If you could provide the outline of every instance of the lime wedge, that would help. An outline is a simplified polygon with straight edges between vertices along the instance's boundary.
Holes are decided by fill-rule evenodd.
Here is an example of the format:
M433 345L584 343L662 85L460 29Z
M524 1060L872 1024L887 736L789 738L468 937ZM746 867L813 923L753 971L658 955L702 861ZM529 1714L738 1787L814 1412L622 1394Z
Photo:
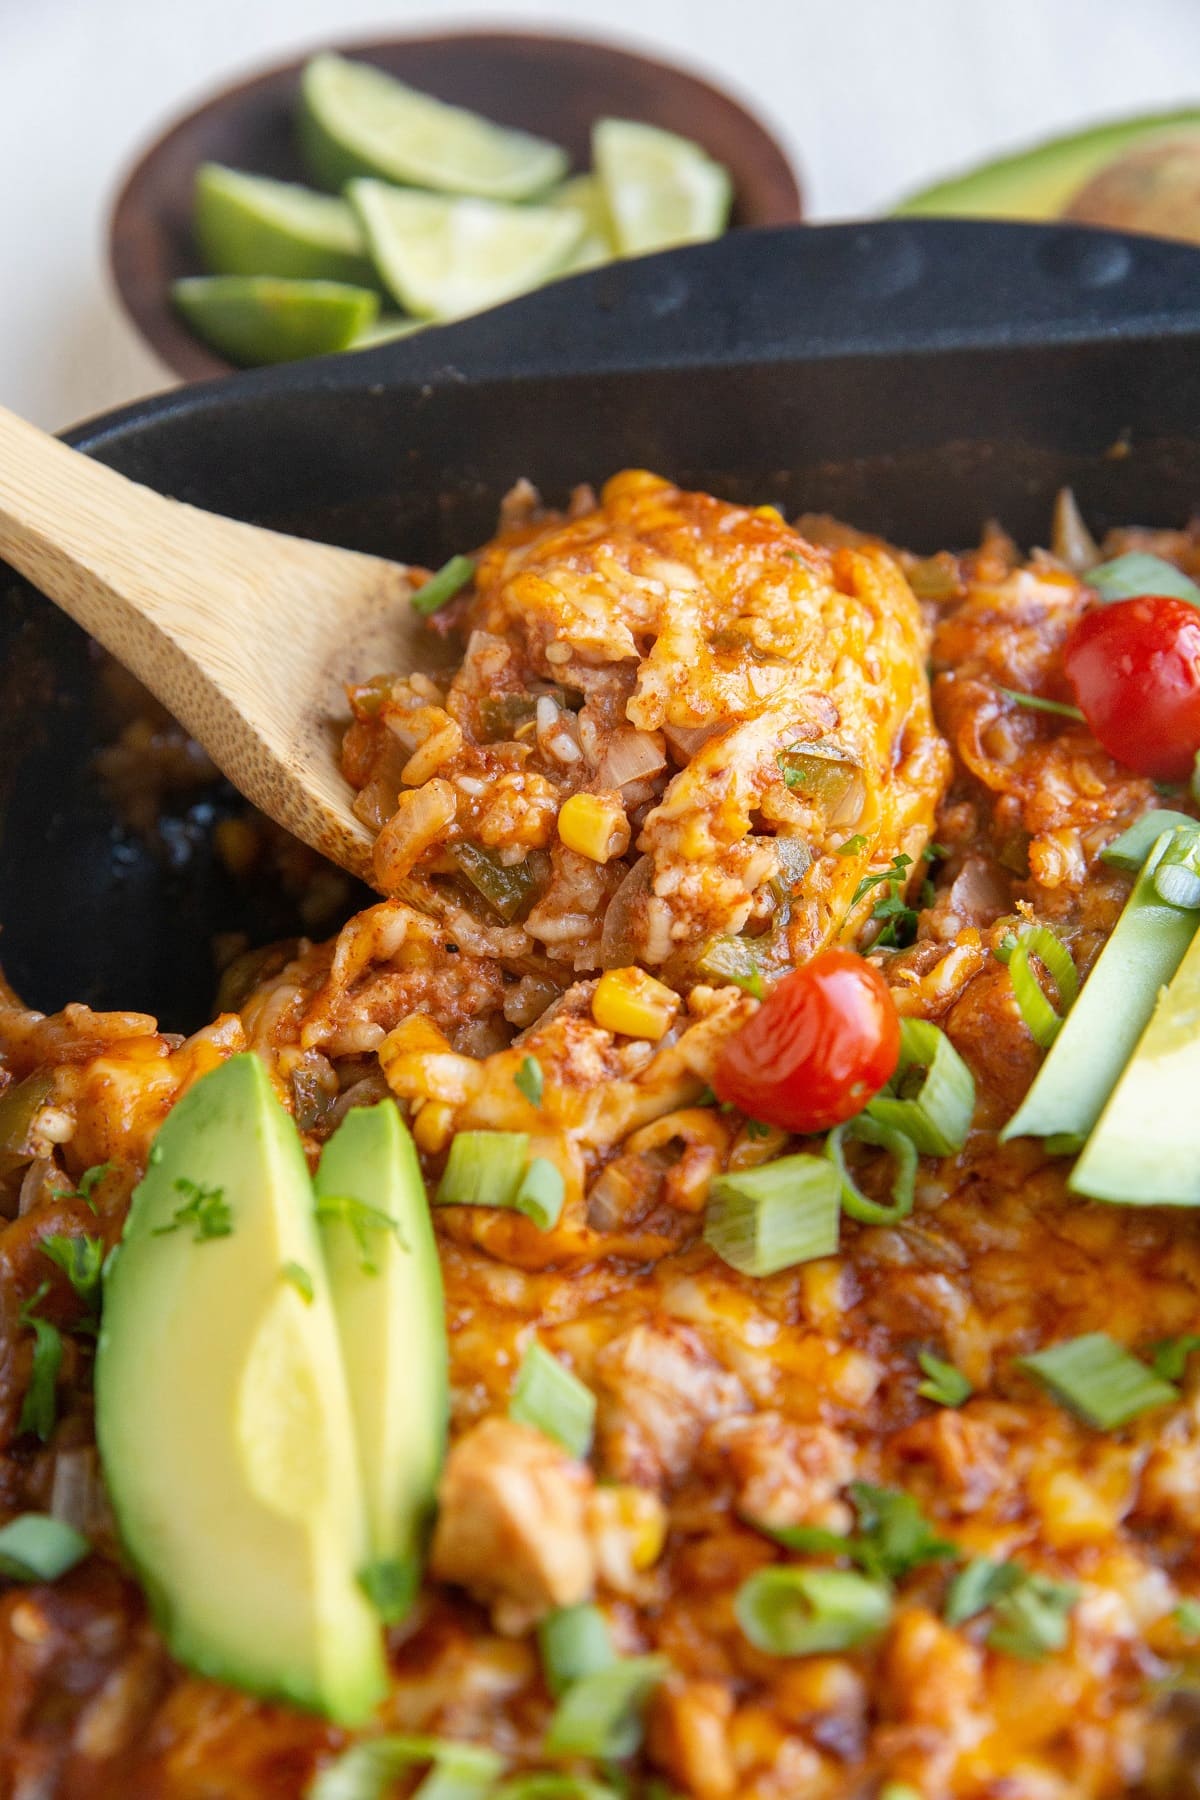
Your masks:
M366 349L403 338L428 328L428 321L405 319L388 313L358 333L348 347L352 350Z
M727 170L692 141L655 127L626 120L606 119L597 122L592 134L593 160L601 181L619 253L637 255L720 236L727 222L732 196L732 184Z
M282 362L343 350L376 318L380 301L376 291L334 282L234 275L183 278L172 285L173 302L199 336L236 364L251 365Z
M194 233L204 260L211 273L322 279L372 286L377 282L359 223L347 202L294 184L248 174L214 163L204 163L197 170L194 192Z
M616 253L606 204L600 183L593 174L574 176L547 197L545 204L577 213L584 222L584 233L572 255L559 273L563 275L576 273L611 262Z
M302 77L299 126L302 149L317 180L336 190L356 176L372 176L444 192L470 194L498 200L521 201L543 193L565 174L569 161L560 147L526 133L502 128L464 109L450 106L407 86L372 65L326 53L309 60Z
M376 180L351 181L346 192L362 223L377 268L389 292L410 314L445 319L479 311L537 287L562 269L583 236L583 221L576 211L549 207L515 206L473 198L454 198L400 189Z

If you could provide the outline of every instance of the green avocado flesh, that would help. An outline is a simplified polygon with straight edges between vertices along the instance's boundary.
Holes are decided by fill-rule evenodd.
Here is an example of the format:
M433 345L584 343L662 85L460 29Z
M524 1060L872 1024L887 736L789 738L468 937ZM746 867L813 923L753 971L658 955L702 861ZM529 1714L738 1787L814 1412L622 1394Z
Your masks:
M1051 220L1062 216L1078 193L1108 164L1147 138L1188 128L1200 130L1200 111L1190 109L1111 122L1068 137L1061 137L983 165L907 197L894 210L898 215L961 216L1027 220Z
M1092 1130L1132 1054L1151 1015L1162 986L1173 978L1196 930L1197 916L1161 902L1153 885L1154 870L1173 837L1169 828L1156 839L1126 906L1018 1112L1000 1134L1003 1141L1022 1136L1057 1137L1082 1142Z
M337 1324L313 1212L312 1189L297 1133L256 1056L240 1054L205 1076L174 1106L161 1129L146 1177L135 1192L121 1245L109 1265L96 1363L96 1424L106 1480L124 1544L174 1656L189 1667L258 1694L288 1699L348 1726L365 1722L386 1688L381 1632L358 1578L369 1556L367 1514Z
M363 1579L383 1617L391 1623L405 1614L419 1585L421 1556L445 1447L448 1410L448 1370L441 1274L424 1183L412 1141L394 1102L387 1099L371 1109L352 1109L324 1148L315 1180L320 1232L358 1440L368 1520L369 1560Z
M1196 1155L1195 1132L1196 1095L1200 1089L1200 936L1194 939L1175 976L1163 995L1068 1182L1072 1190L1092 1198L1123 1203L1200 1206L1200 1160Z

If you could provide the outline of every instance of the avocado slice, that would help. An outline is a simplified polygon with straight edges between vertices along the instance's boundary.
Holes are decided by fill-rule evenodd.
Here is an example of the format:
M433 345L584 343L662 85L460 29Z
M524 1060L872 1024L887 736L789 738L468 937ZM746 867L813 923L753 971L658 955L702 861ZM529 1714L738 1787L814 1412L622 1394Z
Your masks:
M1095 215L1095 206L1073 215L1073 203L1106 167L1163 135L1175 139L1195 132L1200 139L1200 110L1188 109L1109 122L1078 133L1060 137L982 165L908 196L893 210L900 216L960 216L1039 221L1086 215L1092 223L1117 223ZM1136 228L1126 219L1126 228Z
M1195 1099L1200 1083L1200 937L1198 933L1158 1005L1067 1183L1074 1192L1096 1199L1129 1204L1200 1206L1200 1158L1197 1154Z
M359 1575L383 1619L391 1624L406 1615L419 1586L422 1557L446 1444L448 1413L448 1357L441 1272L425 1186L413 1142L394 1101L384 1100L374 1107L351 1109L324 1148L315 1179L319 1228L355 1422L368 1518L369 1556Z
M95 1370L97 1435L108 1487L124 1544L174 1656L194 1670L265 1696L285 1698L348 1726L364 1723L386 1688L380 1625L356 1578L367 1551L366 1514L337 1328L313 1217L312 1190L295 1126L274 1095L262 1062L248 1053L234 1057L200 1079L167 1115L105 1279L105 1303Z
M1096 1124L1151 1015L1161 987L1175 975L1196 930L1197 916L1161 901L1154 886L1154 872L1175 835L1169 828L1156 838L1114 930L1082 988L1019 1110L1000 1133L1001 1141L1026 1136L1063 1139L1062 1148L1078 1149Z

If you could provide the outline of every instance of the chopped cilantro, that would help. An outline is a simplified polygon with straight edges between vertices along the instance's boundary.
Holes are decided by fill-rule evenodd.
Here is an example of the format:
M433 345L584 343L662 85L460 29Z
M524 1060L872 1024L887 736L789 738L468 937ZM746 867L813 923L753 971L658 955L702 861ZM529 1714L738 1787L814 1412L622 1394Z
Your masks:
M41 1239L39 1247L43 1254L64 1272L77 1295L88 1309L89 1317L78 1329L94 1329L100 1306L101 1277L105 1254L104 1240L98 1236L53 1234Z
M34 1311L50 1290L50 1281L45 1280L19 1311L19 1322L33 1330L35 1338L29 1384L23 1402L18 1425L20 1432L33 1432L45 1443L52 1435L57 1412L56 1386L63 1353L62 1335L58 1328L50 1322L35 1315Z
M1023 1579L1023 1572L1019 1565L980 1557L973 1559L955 1575L948 1589L942 1614L947 1624L957 1627L990 1607Z
M1070 1614L1080 1594L1076 1584L1057 1582L1037 1574L1023 1574L1022 1581L996 1602L993 1609L994 1621L987 1639L989 1647L1025 1661L1040 1661L1049 1653L1063 1648L1068 1640Z
M336 1195L317 1197L315 1213L318 1222L325 1223L341 1220L350 1229L359 1252L362 1271L370 1275L378 1275L379 1267L371 1247L371 1234L382 1231L393 1233L403 1249L408 1248L398 1222L385 1212L352 1196Z
M954 1365L939 1358L931 1352L923 1351L918 1353L918 1362L927 1379L916 1388L919 1395L945 1407L959 1407L970 1397L973 1391L971 1383Z
M930 842L924 849L922 853L923 860L928 863L948 857L951 853L947 847L935 842Z
M167 1235L182 1227L193 1226L195 1243L233 1235L233 1218L231 1206L225 1201L223 1187L204 1187L186 1178L175 1179L173 1186L175 1191L185 1196L184 1203L176 1210L170 1223L155 1229L151 1235Z
M312 1278L308 1270L301 1264L295 1261L288 1261L281 1268L281 1277L297 1290L306 1305L311 1305L314 1298L314 1288Z
M955 1557L955 1544L939 1539L914 1498L903 1491L854 1482L849 1491L857 1515L858 1529L854 1534L844 1535L817 1527L790 1527L766 1532L787 1548L802 1552L844 1555L875 1578L896 1580L923 1564Z
M905 902L903 890L913 859L904 853L896 853L888 869L869 873L860 880L852 897L851 910L872 890L882 886L883 890L873 906L871 917L884 925L876 940L877 947L903 948L914 941L918 919L917 911Z
M1067 1643L1069 1614L1079 1595L1078 1587L1026 1571L1021 1565L978 1558L967 1564L950 1585L943 1612L948 1625L957 1626L991 1608L994 1618L986 1640L990 1647L1026 1661L1037 1661Z
M116 1165L110 1161L97 1165L93 1165L84 1171L75 1189L58 1189L52 1191L52 1198L81 1199L95 1212L95 1202L92 1197L95 1189L99 1184Z
M745 1129L746 1137L752 1141L762 1141L771 1135L772 1127L759 1121L747 1118L745 1122Z
M544 1077L541 1065L537 1058L532 1055L526 1055L513 1078L514 1084L526 1100L534 1107L539 1107L542 1101L544 1088Z

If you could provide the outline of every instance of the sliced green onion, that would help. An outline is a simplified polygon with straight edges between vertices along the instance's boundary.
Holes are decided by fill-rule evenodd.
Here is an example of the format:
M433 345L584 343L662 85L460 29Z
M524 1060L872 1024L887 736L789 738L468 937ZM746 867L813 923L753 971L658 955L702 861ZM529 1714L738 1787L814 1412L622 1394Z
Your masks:
M1183 1635L1191 1637L1200 1637L1200 1599L1186 1598L1179 1602L1170 1616L1172 1622Z
M708 939L701 949L697 962L698 972L710 980L737 986L757 1000L765 998L765 990L757 958L747 941L735 935L719 934Z
M943 1615L949 1626L961 1625L989 1608L993 1610L993 1623L986 1639L990 1647L1025 1660L1040 1660L1046 1653L1063 1648L1069 1634L1069 1614L1079 1595L1078 1587L1026 1571L1020 1564L980 1558L970 1561L949 1585Z
M552 1696L558 1699L575 1683L612 1665L618 1660L604 1615L595 1604L585 1603L552 1611L540 1623L537 1634L542 1667L547 1686Z
M523 860L510 865L502 862L497 854L470 842L462 841L447 846L447 852L461 874L482 896L503 921L511 924L531 908L544 881L547 865L542 861L539 852L533 851Z
M868 1104L867 1111L874 1120L907 1136L922 1154L951 1155L962 1148L970 1129L975 1103L975 1083L970 1071L943 1031L931 1022L902 1017L900 1057L895 1074L887 1087Z
M472 558L459 554L453 556L414 593L410 602L412 609L424 616L430 615L454 597L472 578L475 572L475 565Z
M526 1055L513 1078L514 1084L522 1095L533 1107L541 1106L544 1090L544 1077L541 1065L537 1058L532 1055Z
M1185 910L1194 911L1200 908L1200 832L1189 830L1174 833L1154 871L1154 885L1157 896L1168 904Z
M971 1382L952 1364L927 1351L920 1351L918 1361L927 1378L916 1390L919 1395L945 1407L954 1408L962 1405L974 1392Z
M574 1683L559 1701L542 1747L548 1756L577 1756L620 1759L635 1753L641 1741L643 1712L650 1695L671 1670L669 1660L661 1655L622 1658Z
M564 1179L558 1167L548 1159L536 1156L529 1162L519 1185L513 1202L515 1209L531 1220L540 1231L554 1229L560 1219L565 1197Z
M428 1763L434 1765L412 1798L419 1800L484 1800L505 1768L505 1758L484 1746L419 1735L387 1735L354 1744L321 1771L307 1791L306 1800L388 1800L399 1777L412 1768Z
M511 1778L496 1789L488 1800L627 1800L627 1796L607 1784L583 1777L551 1772L536 1772Z
M1129 1061L1163 988L1174 976L1196 930L1196 918L1163 903L1155 892L1152 876L1170 840L1170 830L1156 839L1115 927L1021 1107L1001 1133L1002 1142L1018 1136L1087 1138Z
M1168 1382L1183 1381L1190 1356L1200 1349L1200 1335L1187 1334L1165 1339L1151 1347L1151 1366L1156 1375Z
M1145 552L1129 552L1089 570L1085 579L1104 603L1151 595L1162 595L1179 599L1200 606L1200 588L1175 566L1166 560Z
M1079 990L1078 974L1071 954L1054 933L1047 927L1036 925L1022 929L1011 950L1008 965L1014 991L1022 1017L1034 1040L1041 1048L1048 1049L1059 1032ZM1030 956L1036 956L1051 976L1058 991L1061 1013L1054 1007L1046 996L1030 964Z
M529 1159L529 1138L527 1133L481 1130L459 1132L451 1142L449 1157L436 1194L436 1204L499 1207L512 1207Z
M1068 1642L1070 1613L1080 1594L1075 1584L1056 1582L1040 1575L1025 1573L1021 1582L994 1602L993 1622L987 1641L990 1648L1027 1661L1040 1661L1051 1652L1061 1650Z
M1094 1332L1053 1346L1047 1350L1019 1359L1018 1366L1036 1377L1056 1398L1097 1429L1113 1430L1143 1413L1175 1402L1179 1398L1177 1390L1104 1332Z
M20 1515L0 1529L0 1578L17 1582L52 1581L68 1571L90 1553L90 1546L87 1540L69 1525L49 1515L30 1512Z
M1010 701L1028 710L1061 716L1080 722L1084 721L1084 714L1080 708L1072 704L1056 701L1029 693L1000 686L997 691Z
M839 1173L842 1212L859 1222L883 1226L894 1225L907 1218L913 1209L918 1152L911 1138L863 1113L830 1131L824 1152ZM845 1161L844 1144L846 1137L886 1150L896 1164L892 1184L892 1204L886 1205L872 1200L860 1190Z
M823 1157L799 1153L753 1169L724 1175L712 1181L704 1226L705 1241L720 1258L744 1275L762 1277L834 1253L838 1247L840 1182L836 1169Z
M571 1456L582 1459L586 1456L591 1445L596 1409L595 1395L551 1353L535 1340L526 1351L515 1382L508 1410L509 1417L535 1427L554 1440Z
M1185 830L1200 835L1200 821L1176 811L1165 809L1157 809L1145 813L1101 852L1101 860L1108 864L1136 873L1142 866L1159 837L1176 829Z
M772 1565L758 1571L741 1584L735 1599L735 1616L747 1641L764 1654L787 1657L850 1650L881 1633L891 1620L893 1601L889 1584L850 1571Z

